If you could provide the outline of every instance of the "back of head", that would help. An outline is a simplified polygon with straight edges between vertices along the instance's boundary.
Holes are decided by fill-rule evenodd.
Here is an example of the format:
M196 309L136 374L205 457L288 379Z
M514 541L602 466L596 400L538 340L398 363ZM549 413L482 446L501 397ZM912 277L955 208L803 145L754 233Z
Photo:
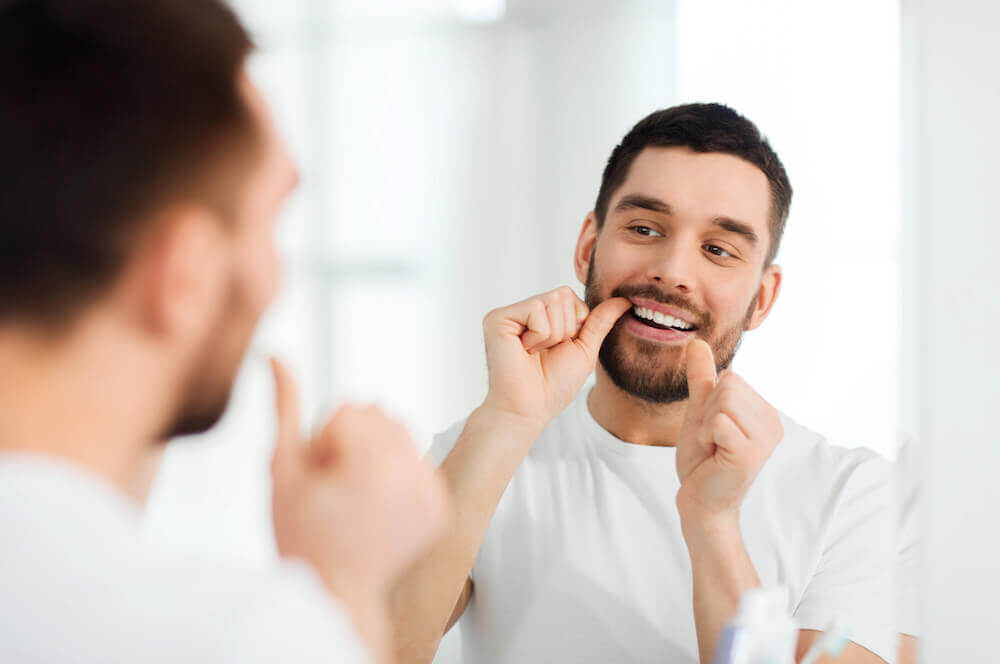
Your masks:
M766 175L770 186L772 209L770 246L765 265L770 264L776 256L791 203L792 188L781 161L759 129L748 119L727 106L716 103L692 103L672 107L652 113L637 123L614 149L605 168L595 208L598 225L603 224L611 198L626 179L631 165L642 150L648 147L683 147L701 153L715 152L733 155L754 165Z
M234 15L220 0L0 0L0 175L0 324L15 321L56 327L66 323L109 288L141 235L148 231L159 210L181 200L211 206L223 219L235 204L240 168L253 152L253 120L240 92L240 73L252 43Z

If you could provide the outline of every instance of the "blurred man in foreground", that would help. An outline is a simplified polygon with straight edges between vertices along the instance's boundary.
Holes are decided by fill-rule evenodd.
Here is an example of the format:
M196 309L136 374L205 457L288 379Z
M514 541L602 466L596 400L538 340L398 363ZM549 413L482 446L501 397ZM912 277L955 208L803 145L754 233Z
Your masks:
M0 3L0 182L0 586L0 661L7 662L355 662L392 659L384 596L393 577L428 543L444 522L444 487L418 457L404 430L373 409L343 408L307 446L300 441L296 391L286 371L275 361L279 431L273 462L275 535L283 561L275 571L237 569L208 561L173 557L155 549L140 536L141 510L151 459L172 437L207 430L221 417L256 323L275 293L279 269L272 229L282 201L296 185L296 174L259 94L243 70L251 41L230 10L219 0L10 0Z

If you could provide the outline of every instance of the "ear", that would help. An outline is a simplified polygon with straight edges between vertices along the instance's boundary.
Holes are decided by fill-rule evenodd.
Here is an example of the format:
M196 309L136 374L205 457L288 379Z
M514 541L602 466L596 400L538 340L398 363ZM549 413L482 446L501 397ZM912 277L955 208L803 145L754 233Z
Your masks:
M765 269L762 278L759 288L757 300L755 304L746 329L751 330L755 329L765 320L772 308L779 294L782 281L782 271L780 266L772 264Z
M581 284L586 284L589 273L590 263L596 242L598 232L597 221L595 212L591 211L586 217L579 235L574 255L574 264L576 275Z
M189 206L171 209L163 215L150 242L145 257L144 317L148 328L158 335L177 338L190 338L199 336L207 326L213 323L225 289L226 259L226 246L224 223L204 208Z

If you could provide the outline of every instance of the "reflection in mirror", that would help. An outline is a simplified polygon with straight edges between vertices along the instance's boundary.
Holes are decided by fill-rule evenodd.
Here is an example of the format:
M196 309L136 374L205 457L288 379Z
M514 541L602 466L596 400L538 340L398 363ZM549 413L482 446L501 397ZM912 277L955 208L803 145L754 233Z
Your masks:
M802 630L791 645L801 654L838 618L852 625L850 654L858 661L892 661L898 632L917 634L911 572L915 545L911 484L900 484L904 518L897 524L893 466L900 442L913 436L901 360L898 3L857 1L818 6L794 1L233 2L260 44L252 67L304 175L279 231L286 255L286 284L254 345L281 352L302 381L307 410L316 418L343 398L375 400L403 419L448 475L459 516L455 533L415 569L397 594L397 631L406 661L710 661L745 588L783 587L783 608ZM205 549L261 565L273 555L267 519L266 462L270 442L258 435L269 377L259 359L248 362L239 381L233 408L208 445L170 448L150 508L149 528L182 549ZM609 190L604 218L592 216L608 157L630 129L651 112L690 102L722 102L753 122L766 136L795 191L774 265L775 200L783 186L773 160L759 145L750 159L717 146L693 154L688 143L640 149ZM611 294L633 299L597 363L597 341L588 354L558 365L558 322L532 329L522 311L494 315L526 325L520 347L511 339L487 338L492 365L506 368L488 375L483 351L483 316L567 284L576 294L558 293L547 300L546 316L561 316L564 336L576 324L576 297L615 313ZM552 376L567 376L558 396L508 365L552 361ZM728 485L739 499L703 493L729 461L751 485ZM699 336L709 347L694 351L700 408L667 399L688 389L692 356L686 341ZM734 349L731 376L708 388L712 368ZM740 122L711 115L694 121L699 127L729 127ZM738 446L759 450L754 463L735 462ZM441 629L453 617L458 625L437 648ZM486 397L504 378L514 389ZM897 563L902 581L894 590L890 576Z

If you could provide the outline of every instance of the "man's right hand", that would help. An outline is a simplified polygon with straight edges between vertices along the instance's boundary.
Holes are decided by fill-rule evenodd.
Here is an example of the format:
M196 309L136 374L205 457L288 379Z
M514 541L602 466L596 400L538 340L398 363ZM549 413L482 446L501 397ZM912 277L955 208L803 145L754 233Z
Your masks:
M485 409L497 414L517 416L542 427L566 407L575 397L596 364L601 344L616 322L632 305L627 299L618 297L607 299L591 311L568 286L489 312L483 322L489 374L489 393L484 404Z
M343 406L307 446L300 437L298 395L290 374L278 361L271 360L277 388L278 436L272 463L274 528L280 555L298 557L310 562L332 591L354 614L383 610L389 585L444 530L447 500L443 481L421 458L403 426L386 418L377 408Z

